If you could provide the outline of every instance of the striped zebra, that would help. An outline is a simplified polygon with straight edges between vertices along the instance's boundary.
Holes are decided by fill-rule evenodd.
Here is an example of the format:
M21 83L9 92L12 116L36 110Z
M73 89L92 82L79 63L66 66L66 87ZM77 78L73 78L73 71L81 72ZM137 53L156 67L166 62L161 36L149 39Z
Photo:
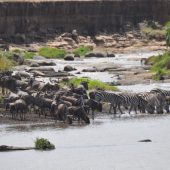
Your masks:
M121 96L118 95L120 94L116 94L112 92L103 91L101 90L97 90L99 91L90 92L89 95L91 99L94 99L99 102L104 102L112 104L110 106L109 113L111 113L111 109L113 108L114 112L115 115L116 113L116 109L118 109L122 115L123 113L121 109L122 101L123 100Z
M165 98L163 98L161 94L157 93L145 92L144 93L140 93L139 96L140 96L145 100L147 101L149 105L153 107L154 111L156 111L156 113L163 113L163 107L165 104Z
M157 88L153 89L149 92L154 93L155 93L159 94L162 98L159 100L163 100L164 103L161 105L165 105L163 107L166 111L168 114L170 111L169 112L170 100L170 91Z
M139 95L138 94L126 93L122 93L118 95L122 97L120 98L124 98L123 99L122 101L124 106L128 108L129 114L130 114L133 109L137 115L137 110L139 109L143 111L146 109L147 111L152 113L153 112L153 108L149 105L148 106L148 102Z

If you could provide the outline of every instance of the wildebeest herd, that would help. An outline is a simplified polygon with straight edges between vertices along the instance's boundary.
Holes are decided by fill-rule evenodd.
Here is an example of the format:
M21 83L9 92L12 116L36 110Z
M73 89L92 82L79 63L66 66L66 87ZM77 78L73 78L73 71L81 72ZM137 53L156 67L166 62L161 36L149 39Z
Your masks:
M149 92L139 93L131 93L113 92L105 91L101 89L97 89L88 93L88 82L82 82L80 87L75 87L71 84L69 88L64 88L56 82L50 82L46 83L36 80L34 76L30 76L30 74L25 72L21 73L18 75L13 75L12 72L5 72L0 74L0 87L2 88L2 92L5 97L3 104L4 109L6 109L13 119L25 120L25 115L32 112L40 116L44 115L44 117L50 116L53 119L71 123L76 120L87 123L90 123L89 114L91 109L92 120L94 117L94 111L96 110L102 113L102 106L104 102L110 104L109 113L113 112L115 116L118 113L123 114L126 110L130 114L133 109L137 115L137 112L145 113L146 112L150 114L156 113L160 114L165 111L169 114L170 96L170 91L159 89L154 89ZM8 93L6 94L4 89L8 89Z

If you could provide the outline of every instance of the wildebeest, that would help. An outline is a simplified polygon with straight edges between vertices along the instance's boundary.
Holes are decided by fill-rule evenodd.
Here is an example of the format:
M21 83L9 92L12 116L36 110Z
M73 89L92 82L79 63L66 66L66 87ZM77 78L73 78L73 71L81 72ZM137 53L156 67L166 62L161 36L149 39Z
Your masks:
M25 120L25 114L27 113L28 109L28 108L24 100L20 99L19 99L14 102L9 104L10 113L12 114L12 118L15 118L20 117L21 120Z
M88 106L89 108L92 112L92 119L94 119L94 111L96 110L100 112L102 112L102 103L98 102L93 99L87 99L85 102L85 106Z
M74 116L72 117L78 119L78 121L82 120L87 124L91 123L90 122L90 120L88 116L87 117L87 113L86 113L84 108L79 106L70 106L72 107L68 107L68 111L69 115L70 115Z

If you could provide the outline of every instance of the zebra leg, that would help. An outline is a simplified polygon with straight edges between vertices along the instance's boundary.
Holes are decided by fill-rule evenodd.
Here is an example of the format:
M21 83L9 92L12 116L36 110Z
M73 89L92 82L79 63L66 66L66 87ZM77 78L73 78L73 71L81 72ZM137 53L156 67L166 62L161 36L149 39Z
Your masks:
M111 103L110 106L109 113L111 114L112 107L113 107Z
M129 109L129 114L130 114L133 108L132 104Z
M164 108L165 108L166 112L169 113L169 105L167 103Z
M123 114L124 114L122 110L121 111L121 107L122 106L118 105L118 109L122 115Z

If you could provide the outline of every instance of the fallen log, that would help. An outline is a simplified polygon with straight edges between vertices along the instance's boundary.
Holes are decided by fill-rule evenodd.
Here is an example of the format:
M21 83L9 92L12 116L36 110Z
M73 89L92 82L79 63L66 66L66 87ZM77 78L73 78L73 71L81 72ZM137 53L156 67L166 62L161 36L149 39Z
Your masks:
M0 148L0 152L11 151L24 150L32 150L36 148L34 147L18 147L3 145L1 145Z

